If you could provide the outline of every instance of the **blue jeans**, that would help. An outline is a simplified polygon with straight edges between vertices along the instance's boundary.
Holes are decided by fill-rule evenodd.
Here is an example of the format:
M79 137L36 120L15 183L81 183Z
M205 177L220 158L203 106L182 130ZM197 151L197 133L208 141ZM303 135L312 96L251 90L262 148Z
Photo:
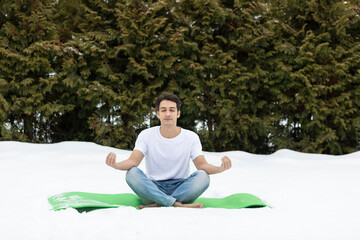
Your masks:
M131 167L133 168L129 169L126 175L126 182L130 187L139 197L142 203L143 204L148 205L156 202L157 203L162 206L172 206L175 202L188 203L192 203L208 188L210 181L209 175L203 170L199 170L191 174L188 178L184 179L177 179L157 181L149 179L142 170L136 167Z

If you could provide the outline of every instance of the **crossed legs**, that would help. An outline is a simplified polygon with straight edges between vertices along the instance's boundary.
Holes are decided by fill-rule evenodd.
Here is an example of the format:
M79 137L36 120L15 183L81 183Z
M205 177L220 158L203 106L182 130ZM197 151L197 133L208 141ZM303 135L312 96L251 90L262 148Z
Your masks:
M143 205L139 206L139 208L164 206L185 207L201 208L203 206L198 203L193 203L209 186L210 179L208 175L205 171L201 170L195 172L185 179L181 179L164 181L153 181L146 176L142 170L134 166L133 168L129 169L126 175L126 181L130 187L139 197Z

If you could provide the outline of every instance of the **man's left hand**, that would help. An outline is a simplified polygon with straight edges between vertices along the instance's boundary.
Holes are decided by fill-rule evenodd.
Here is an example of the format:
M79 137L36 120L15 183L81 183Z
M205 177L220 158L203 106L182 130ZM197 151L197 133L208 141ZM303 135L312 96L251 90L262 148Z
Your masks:
M221 158L222 162L222 163L220 167L219 168L219 172L222 172L231 168L232 165L231 162L230 158L226 157L228 156L225 156Z

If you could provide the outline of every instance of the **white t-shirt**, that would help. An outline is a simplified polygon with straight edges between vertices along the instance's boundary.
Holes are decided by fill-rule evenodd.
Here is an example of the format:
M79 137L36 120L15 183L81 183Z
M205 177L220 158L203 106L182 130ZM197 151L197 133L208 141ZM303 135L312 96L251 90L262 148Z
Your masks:
M142 131L137 138L134 149L142 152L145 156L147 175L150 179L157 180L182 179L188 177L190 165L190 159L194 160L197 156L202 155L202 146L199 138L197 134L191 131L181 128L181 131L179 135L173 138L166 138L161 135L160 130L160 126L156 126Z

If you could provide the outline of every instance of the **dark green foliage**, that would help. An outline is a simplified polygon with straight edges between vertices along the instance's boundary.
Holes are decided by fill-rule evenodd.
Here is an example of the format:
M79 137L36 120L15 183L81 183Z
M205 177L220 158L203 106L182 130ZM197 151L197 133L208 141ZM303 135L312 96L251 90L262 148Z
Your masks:
M273 9L278 13L277 21L283 23L277 25L274 29L278 38L276 47L280 53L276 67L272 73L276 82L278 94L278 103L275 111L282 114L276 125L276 133L278 134L274 140L278 148L288 148L300 151L337 154L341 154L356 151L359 144L359 56L360 44L352 32L355 25L359 24L359 13L349 3L345 4L340 1L308 1L299 3L294 1L282 1Z
M1 6L0 49L0 82L1 88L0 97L1 105L0 109L1 113L1 133L2 139L13 140L40 141L48 141L50 138L50 129L52 124L56 124L54 120L57 116L73 109L73 104L64 104L63 99L58 99L58 95L65 90L59 81L58 75L61 75L62 70L58 63L58 59L62 57L64 54L57 40L58 36L56 24L50 20L55 11L53 1L2 1Z
M159 124L154 107L155 97L164 91L176 93L183 102L179 126L198 132L205 151L241 150L256 153L270 153L282 148L287 148L299 151L335 154L343 154L359 150L360 124L360 20L360 7L358 2L322 0L245 1L197 0L163 1L129 0L42 0L32 1L1 1L0 7L0 139L39 142L55 142L67 140L93 141L105 145L128 149L132 148L139 132L147 127Z

